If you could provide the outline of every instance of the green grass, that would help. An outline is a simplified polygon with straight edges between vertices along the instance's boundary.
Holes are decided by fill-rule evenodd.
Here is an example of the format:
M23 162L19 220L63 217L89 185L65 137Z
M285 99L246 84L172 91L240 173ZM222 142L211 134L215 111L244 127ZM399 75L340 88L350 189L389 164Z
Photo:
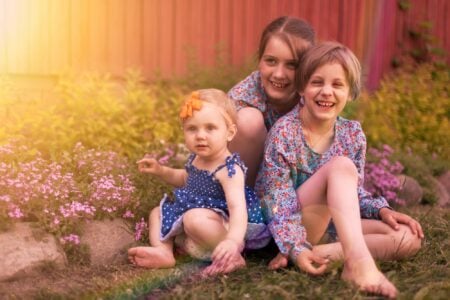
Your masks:
M146 295L164 299L373 299L373 297L359 293L340 280L340 274L342 270L342 263L335 263L325 276L313 277L299 271L296 267L292 266L280 271L269 271L266 266L273 254L268 251L248 254L248 268L228 275L202 281L194 280L187 278L162 291ZM427 235L421 250L416 256L408 260L391 262L383 262L379 264L381 269L400 291L399 299L450 299L450 270L449 266L450 258L450 209L442 210L437 208L422 207L406 211L420 220Z
M340 280L342 263L334 263L329 272L323 276L315 277L307 275L293 266L277 271L268 271L267 264L276 252L274 248L269 247L263 250L246 254L248 267L230 274L202 280L196 275L205 264L183 256L178 260L176 269L150 270L133 267L129 264L95 267L72 265L63 270L44 268L38 276L21 278L17 281L0 282L0 299L7 299L377 299L377 297L361 294ZM450 208L441 208L428 206L400 209L420 220L426 235L422 248L417 255L408 260L378 263L381 269L400 291L399 299L450 299Z

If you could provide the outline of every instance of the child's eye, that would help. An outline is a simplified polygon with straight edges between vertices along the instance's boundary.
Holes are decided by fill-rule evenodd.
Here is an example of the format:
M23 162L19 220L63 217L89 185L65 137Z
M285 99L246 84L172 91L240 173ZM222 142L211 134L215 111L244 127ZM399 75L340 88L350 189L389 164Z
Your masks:
M286 65L288 69L294 70L296 69L298 64L295 62L288 62Z
M196 127L194 126L189 126L185 127L185 130L191 132L192 132L196 130Z
M276 64L276 60L274 58L268 57L263 60L267 63L266 64L270 65L274 65Z
M313 85L318 86L316 85L321 85L322 83L322 81L320 80L312 80L310 83Z
M208 131L211 131L216 129L216 126L211 124L209 125L207 125L206 128Z

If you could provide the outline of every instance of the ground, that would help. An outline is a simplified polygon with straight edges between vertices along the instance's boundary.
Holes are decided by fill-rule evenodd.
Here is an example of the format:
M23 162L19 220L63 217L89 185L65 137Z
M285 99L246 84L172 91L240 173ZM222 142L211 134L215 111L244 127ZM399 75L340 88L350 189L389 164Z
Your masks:
M263 299L330 298L347 298L358 299L365 298L338 280L343 266L336 264L326 276L312 277L300 272L294 267L279 271L267 271L266 266L273 249L267 249L262 253L247 254L248 267L229 275L200 281L193 275L205 264L183 257L178 261L176 269L156 270L145 270L126 263L112 266L93 267L73 265L63 270L56 270L50 265L42 267L34 276L22 277L14 281L0 283L0 299L134 299L138 298L145 299L175 298L180 299L238 299L242 298ZM380 268L396 284L400 291L400 299L450 299L450 208L442 208L427 206L420 206L401 210L415 216L423 225L426 235L422 250L412 259L406 261L381 263Z

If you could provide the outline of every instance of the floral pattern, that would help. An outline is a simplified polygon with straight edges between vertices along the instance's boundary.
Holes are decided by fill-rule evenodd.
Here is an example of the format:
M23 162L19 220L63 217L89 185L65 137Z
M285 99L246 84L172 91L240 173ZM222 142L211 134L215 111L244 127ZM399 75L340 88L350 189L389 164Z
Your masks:
M337 118L335 125L335 135L333 143L325 153L319 154L313 151L308 145L302 130L302 126L299 116L300 105L297 105L293 110L278 120L271 130L266 140L264 158L258 177L256 185L256 191L261 200L264 212L269 222L269 228L281 253L294 258L303 250L312 246L307 242L306 230L302 225L301 209L295 190L322 166L335 156L345 156L351 159L356 165L359 175L358 192L361 216L365 218L377 219L379 210L384 207L389 207L387 201L382 197L373 198L363 187L363 178L366 148L366 139L359 122L347 120L341 117Z
M261 79L261 75L259 71L255 71L246 78L233 87L228 93L228 96L235 101L235 104L238 110L245 107L252 107L260 110L263 115L266 128L269 130L273 125L282 115L273 109L268 103L268 99L263 87Z

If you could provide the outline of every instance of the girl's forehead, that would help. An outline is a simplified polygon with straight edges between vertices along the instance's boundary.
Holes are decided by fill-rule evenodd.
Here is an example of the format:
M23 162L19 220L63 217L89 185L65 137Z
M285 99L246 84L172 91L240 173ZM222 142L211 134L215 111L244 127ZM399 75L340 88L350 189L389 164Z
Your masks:
M203 102L202 107L198 110L194 110L192 116L186 119L185 123L186 122L193 120L219 120L223 119L222 114L219 107L216 105L211 103L205 102Z

